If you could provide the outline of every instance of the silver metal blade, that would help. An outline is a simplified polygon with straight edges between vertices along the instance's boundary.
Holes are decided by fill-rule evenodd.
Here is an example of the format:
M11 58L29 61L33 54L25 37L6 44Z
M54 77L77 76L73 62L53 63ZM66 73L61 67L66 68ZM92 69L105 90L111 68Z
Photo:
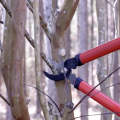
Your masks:
M68 81L73 85L75 85L76 77L76 75L74 74L70 74L68 77Z

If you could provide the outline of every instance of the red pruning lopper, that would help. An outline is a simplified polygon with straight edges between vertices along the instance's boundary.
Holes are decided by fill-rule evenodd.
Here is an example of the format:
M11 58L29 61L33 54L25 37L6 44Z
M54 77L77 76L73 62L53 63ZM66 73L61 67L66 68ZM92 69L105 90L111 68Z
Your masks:
M67 59L64 63L64 71L63 69L63 65L62 67L61 63L56 63L54 64L57 70L58 68L60 73L61 74L56 75L48 74L48 73L44 71L42 72L46 75L45 76L52 80L56 81L60 81L65 79L64 72L65 70L65 74L67 78L67 82L68 81L77 89L86 94L94 88L88 84L82 80L82 79L75 76L75 74L72 74L72 70L70 69L76 69L77 66L80 66L86 63L103 56L120 49L120 38L117 38L113 40L104 44L87 51L83 53L77 55L73 58ZM115 101L110 98L101 92L96 89L94 89L89 95L90 97L108 109L113 112L120 117L120 104L119 104Z

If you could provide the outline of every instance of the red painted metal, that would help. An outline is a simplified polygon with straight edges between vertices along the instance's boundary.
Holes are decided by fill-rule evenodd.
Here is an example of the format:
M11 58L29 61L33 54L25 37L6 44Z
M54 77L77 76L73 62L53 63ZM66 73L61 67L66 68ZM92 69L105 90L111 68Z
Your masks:
M119 116L120 118L120 113L117 113L118 112L120 112L120 104L119 104L110 98L108 97L104 94L96 89L94 89L89 95L90 97L102 105L108 109L113 112L116 112L115 114ZM83 92L85 94L87 94L93 87L86 83L87 82L82 81L79 85L79 90ZM92 95L94 96L91 96Z
M92 49L80 54L80 59L83 64L91 61L105 55L120 49L120 37L118 38L117 38L111 41L101 45Z

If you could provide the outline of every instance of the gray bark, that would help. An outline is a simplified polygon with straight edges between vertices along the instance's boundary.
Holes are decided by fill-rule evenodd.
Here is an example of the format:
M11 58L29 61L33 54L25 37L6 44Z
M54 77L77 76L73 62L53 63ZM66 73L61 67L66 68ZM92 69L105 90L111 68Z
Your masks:
M78 20L79 26L78 31L79 29L79 38L78 36L80 43L80 51L81 53L86 51L88 49L88 45L87 41L88 37L88 33L87 28L88 28L87 21L87 0L81 0L79 4L79 10L78 14L79 16ZM88 64L84 64L86 65L80 67L79 70L79 74L78 72L79 77L85 81L86 82L88 82ZM81 106L81 115L89 114L88 113L88 101L86 101L88 100L84 101L80 104ZM84 117L82 118L80 119L82 120L88 120L88 117ZM83 98L84 94L82 93L80 93L80 98Z

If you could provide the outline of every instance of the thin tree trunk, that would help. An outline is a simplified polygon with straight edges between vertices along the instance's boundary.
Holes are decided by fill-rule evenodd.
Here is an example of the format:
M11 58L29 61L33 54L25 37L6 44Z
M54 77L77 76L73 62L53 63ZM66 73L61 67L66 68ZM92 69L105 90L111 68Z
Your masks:
M88 40L87 42L88 36L88 32L87 28L88 30L87 19L87 0L81 0L79 4L79 9L78 16L79 20L78 18L79 21L78 22L80 26L78 30L79 32L79 38L78 36L80 43L80 52L85 52L88 48ZM86 81L87 83L88 81L88 64L84 64L86 65L80 67L79 70L79 77ZM88 101L85 101L81 103L81 115L89 114L88 113ZM88 120L88 117L84 117L82 118L80 119L82 120ZM82 93L80 93L80 98L83 98L84 94Z
M59 100L58 101L57 90L55 84L55 82L48 79L46 79L46 83L48 87L48 91L47 89L48 95L50 95L53 100L58 104L60 103L58 102ZM51 5L52 7L52 0L48 0L50 1L44 1L44 9L45 13L44 11L45 19L49 24L50 18L50 17L52 10ZM52 59L52 54L50 42L46 36L45 38L45 44L46 56L51 59ZM47 65L46 68L49 73L51 73L51 71L48 67ZM56 9L56 5L55 7L56 3L55 2L54 6ZM52 85L52 89L51 87ZM54 95L53 93L54 91Z
M118 10L120 10L119 6L120 8L119 4L120 6L120 1L116 2L118 3L115 8L115 15L116 13L115 17L116 15L115 20L115 27L116 25L115 30L116 35L114 36L119 37L120 33L119 35L120 28L119 25L120 27L119 23L120 25L119 21L120 23L120 18L119 20L120 15L120 11ZM119 103L120 94L119 96L120 91L119 86L119 85L118 85L114 87L113 92L113 96L114 100L118 102ZM119 64L119 52L117 51L115 51L114 56L114 62L113 69L116 70L114 69L118 68ZM119 83L120 82L119 78L118 71L114 73L113 80L113 84ZM115 120L119 120L119 117L115 115Z
M26 42L24 40L24 45L23 52L24 50L23 55L23 85L24 83L23 87L25 96L27 96L26 84L25 86L26 82L26 59L25 48L25 44Z
M44 49L44 44L43 31L42 27L40 25L40 51L43 51ZM41 117L43 117L41 113L42 110L40 104L39 99L38 95L39 96L37 92L37 98L36 103L37 101L37 107L36 112L38 115L39 113ZM45 77L42 73L41 75L41 82L43 90L44 90L46 85L45 81ZM41 0L39 2L39 10L42 17L43 15L43 1ZM41 73L45 70L45 66L44 68L45 64L43 60L41 60L41 61Z
M6 85L11 106L12 110L12 114L16 120L29 120L29 116L27 107L24 95L23 88L23 79L22 72L23 68L22 67L23 59L23 55L24 37L24 27L25 25L26 1L20 0L22 1L14 0L16 1L12 1L12 8L11 6L13 13L12 22L12 26L7 26L7 31L9 35L9 38L4 38L6 39L4 43L5 47L4 48L3 58L2 68L2 72ZM11 24L10 22L9 24Z
M100 0L96 0L97 9L97 13L98 19L97 17L98 21L98 45L100 45L104 43L105 41L105 40L106 35L105 37L106 30L105 32L106 28L105 21L106 21L105 10L106 12L105 7L106 9L105 5L105 1L104 0L98 1ZM97 76L99 81L103 80L107 75L107 68L105 66L105 57L102 57L98 59L97 73L98 71ZM100 88L103 89L107 86L105 85L109 86L110 85L109 81L106 81L100 85ZM112 118L111 115L106 115L104 116L105 115L101 116L101 119L104 120L110 120ZM105 89L107 90L104 91L102 92L111 98L110 92L109 89ZM102 113L106 113L107 111L107 109L103 107L102 108Z
M26 11L26 0L20 0L22 1L17 0L13 0L12 3L12 14L13 12L12 21L12 34L11 39L12 41L11 46L12 50L11 48L10 65L10 81L11 79L10 90L11 99L12 112L15 118L19 120L27 120L31 119L29 117L28 111L24 94L23 87L23 78L22 74L23 70L23 62L24 44L24 31L25 27Z
M66 44L65 37L67 29L75 12L77 6L79 2L79 0L73 1L75 0L69 0L71 1L65 0L63 4L62 8L57 18L56 23L54 19L52 22L54 23L50 25L53 27L51 28L53 33L53 38L51 42L52 50L52 54L53 58L56 62L60 62L59 56L59 54L61 58L64 62L66 56L66 52L65 47L66 49ZM70 90L68 90L66 84L65 85L65 80L59 82L55 82L57 90L59 100L61 111L64 111L64 119L70 120L68 119L73 118L73 114L67 114L67 113L70 108L66 108L66 103L70 102L71 100L72 102L71 97ZM66 88L67 89L66 91L68 92L65 92L65 90ZM53 15L52 17L54 18Z
M115 85L113 92L113 96L114 100L118 102L119 104L119 96L120 98L119 91L120 93L119 85L117 85L116 87ZM114 68L114 70L118 68L118 51L116 51L114 55L114 60L115 58L114 64L113 70ZM120 82L118 74L118 71L114 73L113 80L113 84L116 84ZM119 117L115 115L115 120L119 120ZM116 109L116 111L117 111L117 110Z
M40 80L41 76L41 67L40 62L41 64L40 53L40 26L39 22L40 24L39 17L39 0L34 0L33 2L33 6L34 22L34 30L35 46L35 73L36 81L36 85L38 89L42 90L42 86L41 79ZM47 104L45 98L45 96L41 93L39 91L39 100L41 105L41 109L42 108L45 119L48 120L50 119L49 113L47 109Z
M7 13L6 12L5 21L5 26L6 28L4 32L3 48L2 57L1 70L4 80L7 90L8 101L10 102L11 101L10 96L10 92L8 88L8 87L10 83L9 81L10 77L9 75L10 69L7 69L6 69L8 65L8 68L9 68L10 64L9 61L10 63L10 48L11 50L10 46L11 42L10 35L11 37L11 31L10 33L11 29L11 19ZM6 119L7 120L12 120L13 118L12 113L11 115L11 110L10 106L7 105L6 108L7 106ZM11 0L7 0L9 6L11 6Z

